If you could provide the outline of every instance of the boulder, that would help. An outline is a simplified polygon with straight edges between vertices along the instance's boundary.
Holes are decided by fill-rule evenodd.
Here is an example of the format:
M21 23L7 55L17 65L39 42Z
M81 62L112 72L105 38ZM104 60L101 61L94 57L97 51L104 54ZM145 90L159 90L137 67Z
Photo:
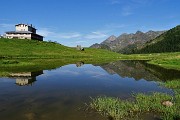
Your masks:
M164 106L170 107L174 105L173 104L171 101L163 101L162 104Z

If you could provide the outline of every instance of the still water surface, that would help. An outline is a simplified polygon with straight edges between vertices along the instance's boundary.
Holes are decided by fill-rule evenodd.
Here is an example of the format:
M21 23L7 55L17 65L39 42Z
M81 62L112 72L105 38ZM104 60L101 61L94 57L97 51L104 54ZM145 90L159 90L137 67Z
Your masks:
M116 97L123 99L131 99L132 93L145 93L150 94L153 92L162 92L171 94L173 93L171 90L158 86L158 81L165 81L180 78L180 72L173 70L168 70L146 64L144 61L118 61L99 65L85 64L82 62L75 64L65 65L53 70L44 70L35 72L17 73L11 73L11 77L7 78L0 78L0 120L67 120L105 120L107 119L93 112L86 111L84 110L88 107L84 104L91 102L91 97L103 96Z

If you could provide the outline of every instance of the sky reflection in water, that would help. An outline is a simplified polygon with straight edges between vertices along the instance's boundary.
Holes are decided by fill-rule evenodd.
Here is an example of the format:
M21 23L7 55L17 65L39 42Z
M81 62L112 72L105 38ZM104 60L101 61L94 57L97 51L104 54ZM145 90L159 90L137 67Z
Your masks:
M172 80L179 77L179 71L173 71L173 74L167 74L165 72L171 73L171 72L154 67L148 65L143 62L135 61L118 61L107 64L102 65L80 64L72 64L63 66L57 69L51 70L47 70L30 73L23 73L23 74L27 74L22 77L22 73L18 76L19 75L13 73L13 76L9 78L0 78L0 118L4 120L20 119L47 120L59 120L57 119L66 120L91 120L95 119L103 120L104 118L94 113L90 114L83 109L86 103L90 102L90 97L105 96L118 97L124 99L131 99L132 93L140 93L163 92L172 93L172 91L161 87L154 81L161 81Z

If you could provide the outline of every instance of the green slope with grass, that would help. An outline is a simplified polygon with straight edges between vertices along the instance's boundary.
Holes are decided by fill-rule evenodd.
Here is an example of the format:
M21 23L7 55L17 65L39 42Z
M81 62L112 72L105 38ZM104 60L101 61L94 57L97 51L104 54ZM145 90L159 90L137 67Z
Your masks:
M102 57L106 58L107 57L111 57L111 58L120 56L120 54L112 52L105 50L100 50L89 48L85 48L85 51L79 51L74 48L67 47L56 43L50 42L45 42L33 40L28 40L10 39L6 39L2 38L1 40L0 38L0 57L21 58L55 58L74 57L76 58L81 57L92 58Z
M23 69L26 68L29 70L36 70L33 68L45 69L49 69L53 68L50 66L57 67L62 65L61 63L69 64L71 63L75 63L79 61L83 61L87 63L102 63L120 60L149 60L149 63L152 64L158 65L169 69L176 69L180 70L179 64L180 56L180 52L168 53L164 53L158 54L160 53L148 54L139 54L125 55L101 49L85 48L85 51L79 51L74 48L67 47L56 43L50 42L44 42L32 40L6 39L0 39L0 67L4 69L3 71L7 71L7 69L12 69L12 68L25 70ZM45 65L49 63L49 66ZM45 61L50 61L51 62L47 62Z

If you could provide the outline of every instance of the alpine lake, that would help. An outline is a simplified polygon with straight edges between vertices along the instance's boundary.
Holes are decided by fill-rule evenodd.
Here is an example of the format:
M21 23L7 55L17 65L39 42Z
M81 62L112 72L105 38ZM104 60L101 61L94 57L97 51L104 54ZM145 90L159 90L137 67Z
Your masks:
M162 68L154 65L147 64L146 61L119 61L107 63L99 64L85 64L87 63L82 61L73 64L69 64L63 65L54 69L46 69L38 71L20 72L13 72L7 77L0 77L0 120L109 120L105 117L92 110L88 106L92 99L101 96L113 97L123 99L133 99L132 94L140 93L151 94L154 92L160 92L169 94L173 94L173 91L159 85L159 82L170 81L176 79L180 79L180 71ZM157 118L153 115L142 115L142 119L149 120L156 120Z

